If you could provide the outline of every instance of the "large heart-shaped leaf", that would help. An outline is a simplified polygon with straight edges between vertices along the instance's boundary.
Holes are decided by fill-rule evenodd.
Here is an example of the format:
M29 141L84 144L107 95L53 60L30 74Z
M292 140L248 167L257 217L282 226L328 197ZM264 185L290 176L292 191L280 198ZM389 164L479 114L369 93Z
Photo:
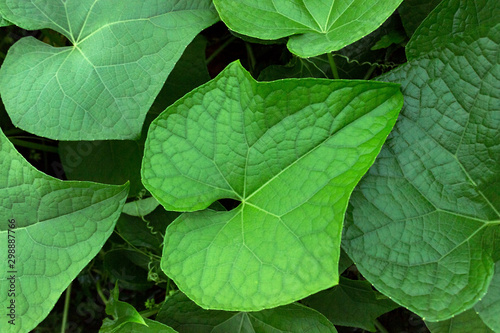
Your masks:
M444 2L436 8L416 32L408 47L407 53L410 61L405 65L385 75L381 79L402 84L405 106L395 127L377 160L352 196L345 232L345 248L363 275L379 290L429 321L444 320L473 306L486 293L494 271L493 247L495 230L499 233L500 217L500 120L498 86L500 71L498 52L500 40L500 5L497 1L475 0L453 0ZM427 48L427 52L417 51L416 45Z
M180 333L189 333L193 332L202 333L248 333L252 332L267 333L301 333L305 332L328 333L335 333L337 332L333 324L328 321L323 315L314 310L298 304L292 304L272 309L255 312L238 312L216 311L205 310L201 308L179 291L166 299L155 319L174 328Z
M0 228L0 247L5 250L0 252L0 260L4 265L13 264L8 268L16 273L2 274L0 281L0 302L8 305L11 299L15 299L15 325L9 324L5 315L0 322L0 332L28 332L45 318L68 285L99 251L112 232L127 197L128 185L120 186L112 186L86 182L64 182L48 176L34 169L15 149L3 133L0 133L0 216L5 219ZM15 239L15 257L8 262L7 244L12 244ZM10 274L15 275L15 296L6 292L11 288ZM14 233L8 231L7 219L15 219Z
M204 307L231 310L258 310L289 303L337 283L340 239L344 214L351 191L374 160L394 123L402 103L398 85L375 82L292 79L259 84L237 62L230 65L215 79L185 96L162 113L151 125L146 143L142 169L143 184L167 210L192 211L204 209L217 199L226 198L242 201L238 207L228 212L203 211L183 214L167 228L161 267L191 299Z
M284 37L291 36L287 45L291 52L301 57L310 57L338 50L360 39L376 29L396 10L402 0L311 0L307 1L297 0L213 0L221 18L230 28L238 33L261 39L278 39Z
M66 36L73 46L65 47L52 47L33 38L23 38L11 47L0 71L0 92L8 113L16 126L38 135L61 140L84 140L137 139L147 112L170 72L186 47L196 34L218 20L210 0L188 1L160 0L132 1L108 0L97 1L93 0L0 0L0 11L6 19L25 29L50 28Z

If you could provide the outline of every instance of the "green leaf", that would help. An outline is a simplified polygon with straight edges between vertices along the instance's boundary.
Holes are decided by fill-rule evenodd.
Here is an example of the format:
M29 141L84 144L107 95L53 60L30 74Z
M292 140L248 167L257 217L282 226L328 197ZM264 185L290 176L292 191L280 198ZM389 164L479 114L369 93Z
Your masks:
M307 332L328 333L337 332L335 328L324 316L312 309L303 306L299 304L292 304L272 309L255 312L231 312L208 310L202 309L180 292L178 292L173 295L168 297L158 313L156 320L164 323L172 327L181 333L223 333L227 332L236 333L250 332L269 333L276 333L280 332L299 333Z
M386 35L382 36L382 38L370 49L372 50L376 50L386 48L392 45L393 44L399 44L403 43L406 37L404 34L398 31L392 31Z
M8 21L3 18L3 15L0 14L0 27L4 27L7 26L12 25L12 23Z
M198 36L186 49L183 55L176 64L169 77L157 97L146 118L141 139L137 141L100 141L60 142L59 149L63 168L68 179L77 180L86 180L114 184L122 184L128 180L131 184L129 196L136 196L144 189L140 177L140 170L146 132L151 121L168 106L188 92L202 84L210 80L205 61L205 54L206 40Z
M474 307L482 321L491 329L496 332L500 332L500 260L495 265L495 273L492 279L487 293L480 302L477 303Z
M170 327L159 322L145 318L144 321L147 326L136 323L127 323L119 328L119 329L114 332L119 333L176 333L176 331Z
M135 139L139 137L145 116L170 72L188 44L202 30L218 20L210 0L191 1L157 0L126 2L118 0L70 0L62 2L57 0L0 0L0 10L6 19L25 29L31 30L50 28L66 36L72 45L65 47L53 47L30 37L22 39L10 48L4 63L0 70L0 94L14 125L41 136L61 140L88 140Z
M431 333L495 333L487 327L477 314L475 310L471 309L449 319L444 321L436 322L426 322L426 325L429 329Z
M371 284L365 281L356 281L341 277L338 285L329 290L322 291L303 300L302 303L319 311L335 325L354 327L361 328L372 332L376 332L376 328L374 324L376 318L383 314L399 307L396 303L372 289Z
M428 15L442 0L405 0L398 8L398 12L400 15L402 23L406 32L408 36L412 36L417 28Z
M98 332L102 333L114 333L122 331L121 329L128 323L136 323L142 326L148 327L143 318L132 305L118 300L119 294L118 284L115 284L115 289L111 292L110 297L106 305L106 314L107 314L113 317L113 320L106 318L103 320L103 324Z
M90 181L112 184L122 184L129 181L131 186L129 195L132 197L137 196L144 188L141 182L140 175L140 168L144 146L145 136L138 141L125 140L119 141L61 141L59 144L59 152L64 172L67 178L71 180Z
M351 266L353 265L353 261L351 260L345 251L341 248L341 251L339 261L339 274L341 274Z
M123 213L131 216L140 217L146 216L156 209L159 205L158 201L153 197L148 197L150 198L141 199L130 202L125 204L123 209Z
M455 0L442 2L416 32L407 49L409 62L379 79L401 84L406 103L398 121L374 165L352 195L344 236L345 249L363 275L380 291L429 321L445 320L472 307L487 292L494 268L493 253L494 235L500 231L500 199L498 190L500 183L500 120L498 109L500 102L496 88L500 74L498 51L500 36L500 7L497 2L478 0ZM475 17L462 26L462 33L454 23L456 17ZM414 49L431 43L433 51L421 54Z
M143 184L167 210L194 212L181 215L167 229L163 251L162 268L188 296L204 308L253 311L289 303L336 284L338 280L338 264L343 217L351 191L372 163L394 123L402 104L398 85L375 82L292 79L258 84L238 61L228 66L217 78L188 94L165 111L152 123L148 135L142 169ZM204 211L196 212L223 198L242 201L238 207L228 212Z
M370 34L332 54L339 74L340 78L345 79L363 79L370 71L371 67L387 67L391 68L396 67L394 64L388 64L389 51L384 49L373 50L373 47L386 36L396 33L399 35L400 23L393 15L384 24ZM258 80L268 81L286 78L303 78L307 77L326 78L333 78L329 61L328 56L324 54L316 57L304 58L293 56L286 65L282 66L276 65L272 65L264 69L260 74Z
M239 1L227 0L213 0L221 18L230 29L242 34L261 39L277 39L290 36L287 46L291 52L301 57L311 57L340 49L363 37L377 28L396 10L402 0L350 0L346 1L324 0L299 1L279 0L243 0Z
M206 51L207 40L202 35L198 35L188 46L170 74L162 89L156 98L151 108L150 112L156 116L162 112L169 106L184 95L199 86L207 82L211 79L206 64Z
M14 237L8 239L15 239L15 263L9 262L14 265L15 277L15 297L8 296L7 292L11 284L6 274L2 275L0 282L0 304L8 304L13 297L15 301L17 315L14 330L4 317L0 322L0 332L28 332L46 317L63 292L71 282L99 251L112 232L127 197L128 185L118 186L111 186L87 182L64 182L48 176L34 169L15 149L2 132L0 138L0 216L5 219L0 228L0 244L1 248L0 261L7 265L8 255L7 251L8 235L7 219L15 219Z

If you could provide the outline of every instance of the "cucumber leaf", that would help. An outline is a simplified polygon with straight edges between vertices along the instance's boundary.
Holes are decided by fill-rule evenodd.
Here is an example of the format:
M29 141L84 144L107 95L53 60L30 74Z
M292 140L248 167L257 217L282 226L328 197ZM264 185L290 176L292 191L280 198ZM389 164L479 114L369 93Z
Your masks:
M213 0L222 20L230 29L242 34L261 39L269 39L273 40L290 36L287 46L291 52L301 57L311 57L338 50L360 39L376 29L397 9L402 0L311 0L307 1L291 0Z
M119 0L68 0L62 2L58 0L0 0L0 11L6 19L25 29L31 30L50 28L64 35L72 45L63 47L53 47L31 37L21 39L11 47L0 70L0 92L7 111L16 126L40 136L61 140L86 140L135 139L139 137L145 116L172 69L188 44L201 30L216 22L218 18L210 0L191 1L155 0L126 2Z
M16 220L15 237L15 262L10 268L15 271L15 296L17 317L13 331L7 320L0 320L0 332L28 332L45 318L69 284L99 251L111 234L127 197L128 185L114 186L85 182L64 182L41 173L29 164L15 149L3 133L0 133L0 217ZM4 273L0 281L0 303L8 304L10 298L7 291L10 287L10 282ZM2 222L0 232L0 247L7 249L8 235L7 224ZM7 250L0 253L0 262L7 264Z
M215 79L188 94L168 108L151 125L146 142L142 170L143 184L167 210L191 212L183 214L167 227L161 267L179 288L202 307L216 309L254 311L286 304L337 284L342 224L349 197L355 185L373 162L394 123L402 104L402 100L398 85L374 82L310 79L294 79L260 83L255 81L239 62L231 64ZM203 210L215 201L224 198L242 202L235 209L225 212Z
M500 122L498 86L500 71L498 52L500 37L500 6L498 2L482 0L453 0L442 2L419 27L407 47L408 63L379 78L385 81L401 83L406 102L398 121L374 165L352 195L344 236L345 249L363 275L380 291L429 321L445 320L470 308L485 295L494 273L495 233L500 232Z
M157 316L156 320L164 323L174 328L180 333L189 333L193 332L202 333L223 333L227 332L236 333L249 333L253 332L268 333L278 333L282 332L293 333L311 332L324 333L337 333L335 327L322 315L314 310L298 304L292 304L272 309L255 312L230 312L210 310L205 310L201 308L179 291L167 298Z

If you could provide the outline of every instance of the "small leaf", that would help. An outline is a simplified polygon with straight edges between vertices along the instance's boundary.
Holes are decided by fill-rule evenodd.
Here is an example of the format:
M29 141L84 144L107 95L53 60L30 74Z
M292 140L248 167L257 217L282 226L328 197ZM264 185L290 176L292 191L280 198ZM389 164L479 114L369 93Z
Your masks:
M230 29L242 34L261 39L277 39L290 36L287 46L291 52L301 57L311 57L338 50L360 39L379 27L398 7L402 0L350 0L346 1L324 0L296 1L282 0L213 0L221 18Z
M0 92L7 111L16 126L40 136L61 140L84 140L135 139L139 137L145 116L170 72L188 44L201 30L216 22L218 18L210 0L187 1L161 0L133 1L109 0L96 1L92 0L67 1L49 0L0 0L0 11L6 19L25 29L32 30L47 28L57 31L69 39L72 45L64 47L53 47L31 37L23 38L11 47L0 70Z
M140 217L146 216L156 209L159 205L158 201L153 197L148 197L150 198L141 199L130 202L125 204L123 209L123 213L131 216Z
M499 98L496 88L500 74L498 52L500 37L500 7L498 2L478 0L452 0L442 2L420 26L407 47L409 62L378 79L402 84L405 105L398 121L374 165L352 195L343 240L344 248L363 275L380 291L429 321L445 320L470 308L486 293L494 272L494 248L495 236L500 230L500 135Z
M31 166L15 149L3 133L0 133L0 216L6 219L16 219L14 233L8 232L7 223L1 223L0 236L0 247L6 250L9 236L9 245L15 239L15 258L11 258L15 277L15 294L17 318L14 331L7 320L0 320L0 332L29 332L46 317L63 292L71 282L99 251L111 234L127 197L128 185L112 186L87 182L64 182L41 173ZM8 297L9 282L4 275L0 285L0 303L7 304L12 297ZM7 250L0 252L0 263L8 264Z
M396 303L372 289L371 284L365 281L357 281L348 279L341 277L338 285L329 290L322 291L303 300L302 303L317 310L330 320L335 325L363 328L362 329L372 332L377 332L374 323L377 317L399 307Z
M294 333L312 332L319 333L337 333L336 329L324 316L312 309L303 306L299 304L292 304L272 309L255 312L232 312L205 310L201 308L189 299L181 292L178 292L173 295L168 297L159 312L156 319L174 328L180 333L224 333L228 332L235 333L251 332L268 333L277 333L281 332Z
M398 85L373 82L294 79L258 84L237 62L228 66L217 78L188 94L165 111L150 125L142 169L143 184L167 210L194 211L204 209L217 200L225 198L241 201L239 207L227 212L205 211L183 214L167 228L163 251L162 268L187 295L206 308L253 311L289 303L337 284L340 239L344 214L351 191L373 161L394 123L402 103Z
M405 39L407 37L398 31L392 31L388 34L383 36L382 37L371 49L372 50L376 50L386 48L392 45L393 44L398 44L402 43Z
M142 326L147 326L147 325L143 318L132 305L118 300L119 294L118 284L115 284L114 290L110 293L110 297L106 306L106 313L114 318L113 319L105 318L101 327L99 331L101 333L115 333L120 331L120 329L128 323L137 323Z
M115 333L176 333L176 331L170 327L159 322L145 318L144 321L147 326L137 323L133 323L129 322L120 327Z

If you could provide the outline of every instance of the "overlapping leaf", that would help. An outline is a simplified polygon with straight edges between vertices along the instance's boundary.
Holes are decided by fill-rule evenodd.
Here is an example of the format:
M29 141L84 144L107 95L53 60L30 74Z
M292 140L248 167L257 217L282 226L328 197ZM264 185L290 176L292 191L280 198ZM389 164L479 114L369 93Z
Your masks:
M474 308L482 321L491 329L496 332L500 332L500 261L497 261L495 265L495 273L489 286L487 294L474 306Z
M291 36L287 45L291 52L301 57L310 57L338 50L360 39L376 29L394 12L402 0L312 0L306 1L292 0L244 0L240 1L228 0L213 0L222 20L231 29L242 34L261 39L278 39L284 37Z
M192 1L156 0L137 1L105 0L100 1L90 0L1 0L0 11L6 19L25 29L50 28L66 36L72 45L65 47L52 47L30 37L22 39L11 47L0 71L0 94L13 123L23 129L41 136L63 140L86 140L135 139L139 136L145 115L172 69L186 47L196 34L218 20L210 0Z
M242 201L238 207L228 212L203 211L183 214L167 228L161 267L191 299L204 307L231 310L258 310L289 303L337 283L340 239L344 214L351 191L373 161L394 123L402 103L398 85L375 82L293 79L259 84L237 63L232 63L214 80L188 94L165 111L150 125L141 174L144 185L167 210L192 211L204 209L217 199L226 198Z
M405 0L398 8L398 13L400 14L402 23L406 32L408 36L411 36L422 22L427 16L442 0Z
M478 315L474 309L470 309L454 317L444 321L436 322L426 322L426 324L429 329L431 333L495 333L483 323Z
M98 332L102 333L176 333L175 330L159 322L144 318L139 313L132 305L118 300L119 293L118 292L118 287L117 285L112 293L111 292L110 298L106 306L106 313L114 318L112 320L108 318L104 319L103 324Z
M130 180L130 187L129 196L136 196L144 189L140 179L140 169L147 129L152 120L168 106L191 90L210 80L205 61L205 54L206 40L200 36L194 39L192 43L187 47L183 55L178 61L157 97L146 118L141 139L136 141L126 140L84 141L64 141L59 143L59 150L66 177L72 180L88 180L110 184L121 184ZM99 168L94 167L99 164Z
M405 100L405 106L395 127L377 160L352 196L345 232L345 248L361 272L376 288L430 321L443 320L472 307L486 292L494 271L494 238L500 227L500 198L498 189L500 185L500 120L498 86L500 67L498 54L500 39L500 6L498 2L482 0L453 0L444 2L436 8L416 32L407 49L409 63L380 78L387 81L401 83Z
M322 315L314 310L298 304L293 304L273 309L265 310L258 312L234 312L214 311L204 310L190 300L182 292L178 292L173 295L169 296L158 313L156 320L166 324L174 328L181 333L189 333L193 332L202 333L223 333L227 332L236 333L256 332L265 333L300 333L304 332L327 333L337 333L335 327Z
M2 15L0 13L0 27L8 26L12 24L11 23L4 19Z
M371 332L376 332L376 328L374 324L376 318L385 313L395 309L399 306L383 295L372 289L371 284L366 281L352 280L341 277L338 285L328 290L322 291L303 300L302 303L317 310L324 315L333 323L336 325L362 328Z
M5 316L0 322L0 332L28 332L46 317L67 286L97 253L110 235L127 196L128 186L111 186L86 182L64 182L48 176L34 169L14 148L2 132L0 135L0 216L5 219L15 219L17 227L14 231L15 241L15 286L15 300L17 316L14 327L8 323ZM7 305L10 300L7 291L11 285L4 273L0 281L0 302ZM7 225L4 221L0 230L0 247L7 249ZM7 264L7 250L0 253L0 262Z

